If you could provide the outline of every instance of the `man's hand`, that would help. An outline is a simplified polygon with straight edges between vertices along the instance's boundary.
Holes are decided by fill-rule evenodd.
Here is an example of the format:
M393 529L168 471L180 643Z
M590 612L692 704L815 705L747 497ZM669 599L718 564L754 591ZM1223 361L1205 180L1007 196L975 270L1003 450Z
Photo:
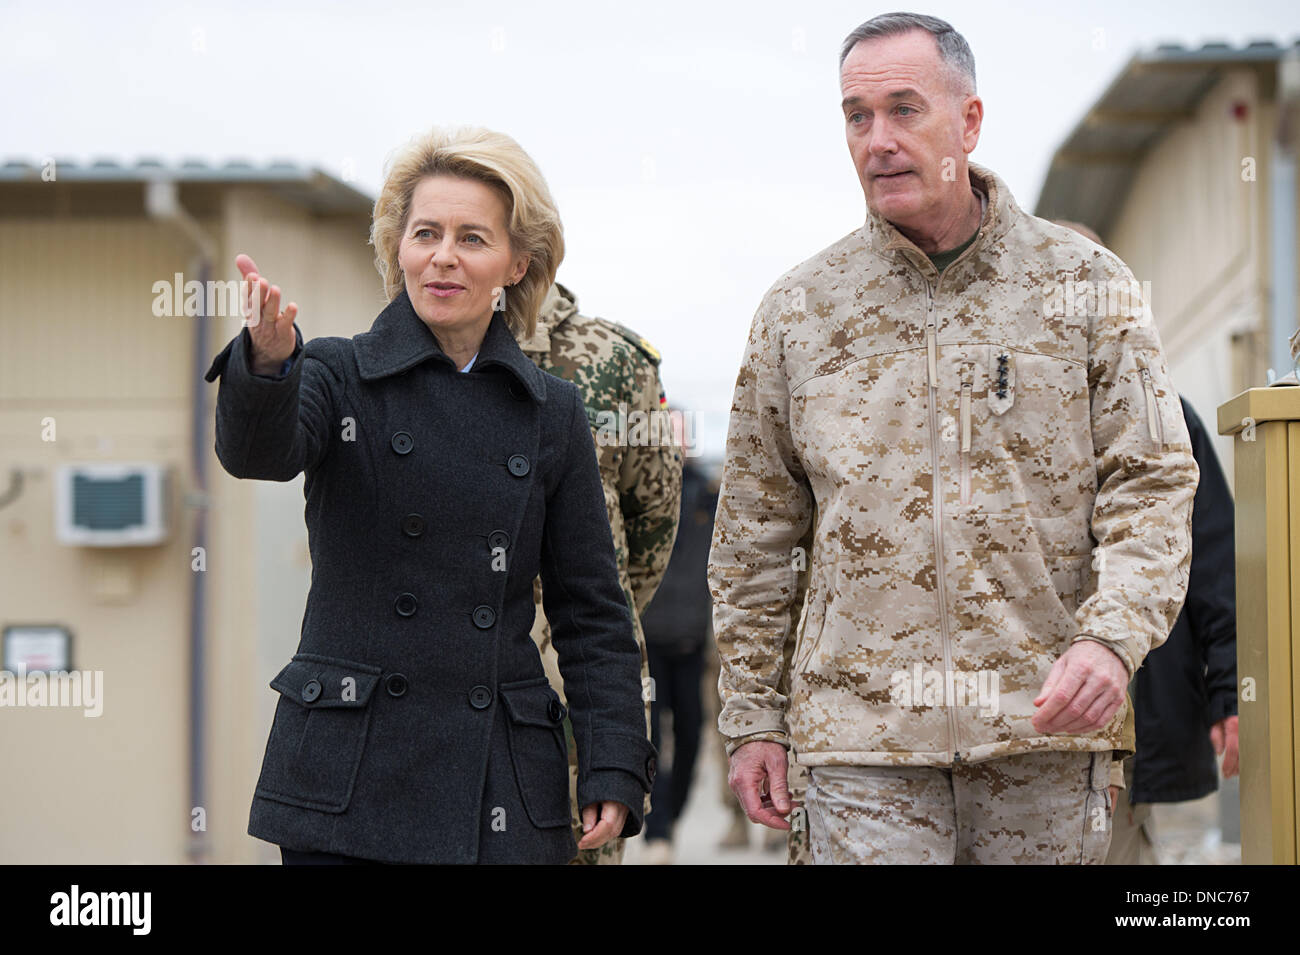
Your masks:
M250 366L257 374L275 374L284 361L292 355L297 341L293 326L298 310L296 303L290 302L284 310L280 311L281 291L278 286L271 285L258 272L255 261L249 256L241 253L236 257L236 264L243 278L247 298L242 304L245 322L248 326L252 347Z
M608 800L599 803L591 803L581 809L584 835L578 843L578 849L583 850L598 848L622 832L629 811L628 807L616 801Z
M767 741L756 741L741 745L731 754L728 783L750 820L778 830L790 830L790 824L784 817L790 813L792 806L787 787L787 751L781 744Z
M1033 726L1040 733L1086 734L1106 725L1124 702L1128 676L1126 667L1120 657L1102 644L1089 640L1082 640L1072 645L1054 664L1045 683L1033 703L1041 708L1032 719Z
M1224 756L1222 767L1222 774L1224 779L1231 778L1239 773L1238 716L1230 716L1214 724L1210 729L1211 740L1216 754Z

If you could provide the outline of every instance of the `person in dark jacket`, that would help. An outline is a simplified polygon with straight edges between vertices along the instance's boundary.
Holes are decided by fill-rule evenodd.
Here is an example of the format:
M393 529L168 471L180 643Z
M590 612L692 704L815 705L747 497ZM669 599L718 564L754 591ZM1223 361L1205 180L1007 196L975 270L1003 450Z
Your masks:
M1190 404L1180 400L1201 478L1194 499L1192 561L1186 600L1166 643L1150 653L1133 678L1132 692L1135 714L1136 754L1124 765L1127 796L1116 813L1108 864L1133 864L1154 860L1154 834L1150 813L1151 804L1199 799L1217 789L1216 753L1223 755L1223 776L1228 779L1238 772L1234 526L1234 504L1209 434Z
M281 845L285 861L425 863L567 862L577 851L640 831L644 797L655 777L655 751L644 735L639 654L619 579L592 437L578 388L539 370L518 348L516 334L529 335L564 252L560 221L541 173L513 139L487 130L436 131L416 139L393 159L375 207L372 238L389 302L366 334L302 340L293 303L280 311L280 294L244 255L239 261L261 310L213 362L206 379L221 378L216 411L216 451L225 470L237 477L287 482L302 471L313 574L297 653L270 684L280 695L248 821L250 835ZM578 792L586 834L577 846L571 833L564 706L550 687L530 631L534 615L532 584L539 571L578 750Z
M652 810L646 823L646 861L654 863L671 862L673 826L686 804L699 745L702 711L701 688L706 640L709 632L712 602L706 578L717 498L704 471L687 457L683 462L680 513L677 532L667 569L656 596L642 617L654 693L651 700L651 739L656 749L661 748L661 722L665 711L672 712L672 757L669 769L659 774L652 793Z

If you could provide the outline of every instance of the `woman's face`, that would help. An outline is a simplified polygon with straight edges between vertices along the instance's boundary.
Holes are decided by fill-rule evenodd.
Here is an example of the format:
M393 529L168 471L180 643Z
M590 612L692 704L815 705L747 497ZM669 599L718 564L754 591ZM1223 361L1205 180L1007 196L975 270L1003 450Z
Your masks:
M525 274L529 258L512 253L508 234L505 205L497 191L479 180L440 175L424 178L415 188L398 255L408 294L416 312L433 331L468 330L489 322L493 308L494 290L518 281Z

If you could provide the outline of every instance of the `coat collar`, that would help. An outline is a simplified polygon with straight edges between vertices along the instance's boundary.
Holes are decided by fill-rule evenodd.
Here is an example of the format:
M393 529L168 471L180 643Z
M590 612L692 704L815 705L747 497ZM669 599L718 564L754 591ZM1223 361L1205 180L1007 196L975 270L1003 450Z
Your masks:
M402 289L376 319L369 331L353 337L354 349L361 379L368 381L404 372L428 360L435 360L454 373L459 373L453 361L442 350L433 334L411 305L406 289ZM505 367L524 387L539 405L547 400L543 373L522 353L501 312L494 312L470 374L494 365Z
M997 239L1009 229L1021 212L1008 187L992 170L970 162L968 166L969 179L972 186L986 195L988 202L975 244L976 253ZM918 263L929 263L928 257L893 225L869 208L866 228L871 246L885 256L900 250Z

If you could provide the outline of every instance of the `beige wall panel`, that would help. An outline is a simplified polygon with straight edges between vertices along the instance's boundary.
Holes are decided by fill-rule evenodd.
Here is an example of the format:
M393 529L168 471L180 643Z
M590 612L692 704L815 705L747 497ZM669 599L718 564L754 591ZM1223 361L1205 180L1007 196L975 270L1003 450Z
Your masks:
M23 495L0 511L0 621L58 622L73 629L73 667L104 671L104 716L92 720L71 709L0 709L0 760L22 770L0 775L0 862L183 862L189 860L189 610L195 510L184 501L194 486L189 466L192 318L153 316L154 281L191 278L192 244L173 227L141 219L0 221L0 489L15 467L26 477ZM276 701L267 685L296 647L309 579L301 478L283 484L235 480L223 471L211 446L217 384L205 384L205 446L208 450L207 632L206 859L215 862L280 861L274 848L246 835L248 811ZM300 307L303 333L349 335L368 329L383 303L363 215L317 219L261 188L228 189L222 217L203 223L218 249L212 279L235 280L234 252L247 250ZM58 545L53 536L53 469L62 462L110 460L165 461L173 466L169 541L156 548L90 549ZM204 329L209 360L240 330L236 316L210 316ZM41 441L41 418L55 417L57 441Z

